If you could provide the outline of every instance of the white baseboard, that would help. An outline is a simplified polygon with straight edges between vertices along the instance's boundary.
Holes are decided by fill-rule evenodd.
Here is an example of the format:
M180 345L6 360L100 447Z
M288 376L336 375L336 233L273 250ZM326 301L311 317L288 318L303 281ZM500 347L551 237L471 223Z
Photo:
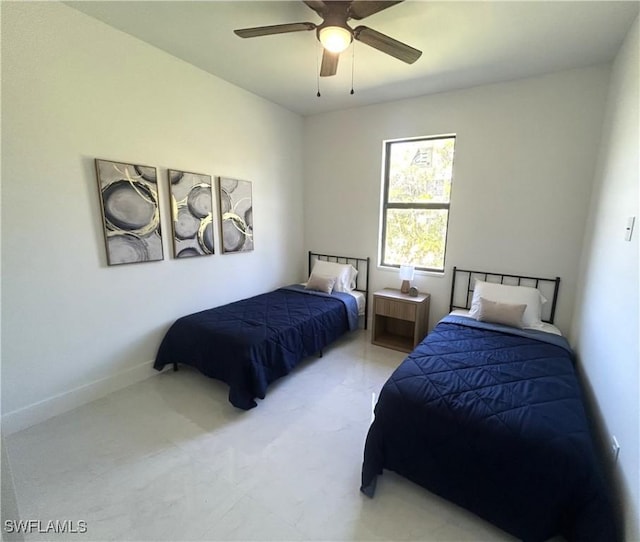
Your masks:
M127 370L74 389L11 412L2 415L1 421L2 425L2 433L6 435L16 432L103 397L108 394L150 377L159 373L153 369L153 361L147 361Z

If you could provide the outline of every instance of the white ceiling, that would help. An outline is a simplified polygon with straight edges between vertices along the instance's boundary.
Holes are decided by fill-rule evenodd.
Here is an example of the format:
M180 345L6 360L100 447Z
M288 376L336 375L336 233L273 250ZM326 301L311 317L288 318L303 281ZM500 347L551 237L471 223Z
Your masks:
M424 51L421 58L411 66L360 43L355 43L354 95L350 95L352 68L352 47L342 54L336 76L320 79L321 98L317 97L319 46L313 31L242 39L233 34L233 29L301 21L322 22L315 12L299 1L99 1L65 2L75 8L221 78L297 113L306 115L484 84L606 62L614 57L639 10L640 2L590 1L538 1L516 2L475 1L466 2L408 0L351 25L363 24Z

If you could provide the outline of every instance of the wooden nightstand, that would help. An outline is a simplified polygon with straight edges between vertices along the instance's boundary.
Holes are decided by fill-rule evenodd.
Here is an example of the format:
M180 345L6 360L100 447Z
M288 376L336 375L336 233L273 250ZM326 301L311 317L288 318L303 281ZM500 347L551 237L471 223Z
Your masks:
M430 294L420 294L416 297L412 297L395 289L384 289L373 293L373 318L372 343L378 345L410 353L420 341L426 336L428 329L428 322Z

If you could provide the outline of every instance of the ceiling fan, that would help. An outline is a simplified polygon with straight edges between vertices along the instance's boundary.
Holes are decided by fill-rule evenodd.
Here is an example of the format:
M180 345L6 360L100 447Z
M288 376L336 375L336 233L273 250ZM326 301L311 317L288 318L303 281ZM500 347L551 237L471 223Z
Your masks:
M340 53L346 49L354 39L359 41L409 64L413 63L421 56L422 52L410 46L366 26L358 26L352 29L346 22L351 19L360 20L402 2L403 0L390 1L362 0L341 1L337 0L303 0L305 4L319 15L324 21L319 25L309 22L290 23L233 30L235 34L243 38L249 38L275 34L315 30L318 38L324 48L320 72L321 77L332 76L336 74L339 57Z

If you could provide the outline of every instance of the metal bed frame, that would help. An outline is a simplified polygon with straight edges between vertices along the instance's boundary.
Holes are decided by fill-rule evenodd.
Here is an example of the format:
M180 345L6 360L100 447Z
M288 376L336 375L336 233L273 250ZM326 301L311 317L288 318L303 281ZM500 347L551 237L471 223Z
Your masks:
M553 279L537 277L472 270L459 269L454 265L453 272L449 312L455 309L470 309L475 283L472 279L478 279L486 282L490 282L520 286L529 286L540 289L539 287L545 285L552 289L552 301L548 318L542 318L542 321L553 324L555 316L560 277ZM454 303L456 291L456 282L464 281L464 278L457 279L458 274L462 275L467 274L465 303L461 306ZM464 288L460 291L464 292Z
M364 258L324 254L308 251L308 273L310 276L314 261L321 260L343 264L351 264L358 272L356 279L356 286L355 290L364 293L365 297L364 322L364 328L366 331L368 324L369 283L369 279L370 257Z

